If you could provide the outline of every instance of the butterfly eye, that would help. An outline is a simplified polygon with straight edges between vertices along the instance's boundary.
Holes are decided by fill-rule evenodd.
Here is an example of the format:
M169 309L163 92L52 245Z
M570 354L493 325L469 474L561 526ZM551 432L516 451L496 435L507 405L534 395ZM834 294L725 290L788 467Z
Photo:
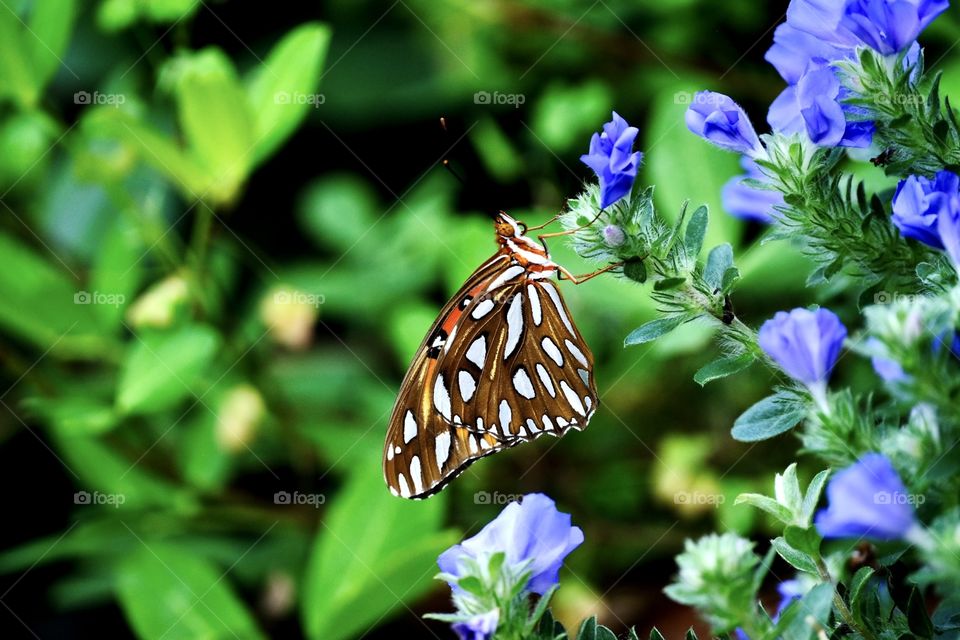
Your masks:
M527 229L527 225L522 222L518 222L518 224L520 228L520 234L522 235L526 234Z

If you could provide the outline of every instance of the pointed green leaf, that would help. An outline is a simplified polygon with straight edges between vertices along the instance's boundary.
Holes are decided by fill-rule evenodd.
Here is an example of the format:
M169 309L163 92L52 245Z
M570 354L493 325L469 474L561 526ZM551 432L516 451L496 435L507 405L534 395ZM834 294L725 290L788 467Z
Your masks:
M703 279L712 291L722 291L723 287L724 277L728 270L733 267L733 250L730 244L725 243L715 247L709 252L703 274Z
M630 346L642 344L652 341L670 332L684 322L684 316L671 316L671 317L656 319L645 324L631 332L624 341L624 346Z
M755 357L749 353L738 354L740 355L722 357L704 366L695 373L694 377L694 381L703 386L712 381L726 377L742 371L748 367L755 361Z
M687 255L694 260L697 257L702 249L707 230L708 222L708 210L706 206L699 206L692 215L686 229L684 243Z
M135 551L121 561L116 571L117 597L127 619L138 637L147 640L157 640L175 638L197 638L220 639L239 638L252 640L264 637L251 614L230 586L229 576L221 568L194 554L189 547L149 541L143 532L136 535L144 542L134 547Z
M743 442L753 442L768 439L792 429L806 417L808 408L805 404L792 395L781 391L754 404L736 420L732 432L733 439Z
M305 570L300 607L302 623L308 637L314 640L342 640L355 637L372 625L403 609L404 605L421 597L432 588L440 588L440 584L432 580L438 555L456 541L455 532L441 530L447 495L440 495L423 502L415 502L394 497L387 491L380 474L372 465L363 465L354 469L348 481L319 523L316 539ZM371 524L370 514L376 514L376 527Z
M258 164L271 155L293 132L308 114L316 109L323 100L323 95L317 93L320 77L330 40L330 29L324 24L314 22L301 25L286 34L272 49L262 64L255 68L254 74L248 82L247 96L254 119L254 136L255 144L252 165Z

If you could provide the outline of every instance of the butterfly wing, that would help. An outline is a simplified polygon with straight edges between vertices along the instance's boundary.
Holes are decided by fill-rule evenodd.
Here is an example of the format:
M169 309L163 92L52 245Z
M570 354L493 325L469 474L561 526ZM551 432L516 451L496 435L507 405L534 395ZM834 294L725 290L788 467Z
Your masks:
M465 428L454 424L438 408L438 401L442 407L442 396L436 395L438 363L448 358L462 319L468 316L479 295L486 291L509 266L509 256L498 253L476 270L445 306L418 349L403 381L389 422L382 461L385 480L393 493L406 498L425 497L439 490L475 459L512 445L492 436L478 436Z
M529 278L525 274L514 284L508 284L489 294L496 302L486 315L484 307L477 306L463 318L449 355L440 361L437 384L444 383L454 421L481 435L491 435L502 441L525 441L545 434L562 435L570 428L584 429L596 409L598 397L593 377L593 358L571 316L555 283L548 280Z
M569 427L583 429L597 407L597 393L592 377L592 355L576 328L555 284L549 281L529 278L525 268L495 257L479 269L446 306L418 352L405 379L390 422L383 460L385 477L393 492L404 497L425 497L438 491L476 459L546 433L562 435Z

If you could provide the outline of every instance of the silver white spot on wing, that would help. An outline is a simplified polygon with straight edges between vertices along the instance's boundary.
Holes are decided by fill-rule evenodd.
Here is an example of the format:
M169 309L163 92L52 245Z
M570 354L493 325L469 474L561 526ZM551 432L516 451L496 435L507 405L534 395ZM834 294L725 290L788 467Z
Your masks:
M451 434L449 430L445 430L437 435L435 442L435 454L438 470L442 472L443 467L450 455L451 441Z
M570 424L565 418L558 416L556 419L557 424L561 429L568 426Z
M482 450L487 450L491 448L492 446L485 438L481 437L478 438L480 446Z
M417 436L417 424L413 413L410 409L406 411L404 423L404 431L403 435L404 439L404 444L407 444ZM399 447L397 447L398 451L395 453L399 453Z
M423 492L423 485L420 459L418 455L414 455L411 459L409 469L414 486L414 490L415 494L419 494Z
M513 385L516 391L522 396L527 399L533 399L535 396L535 392L533 384L526 371L523 367L519 367L514 374L513 379Z
M563 357L561 352L556 344L549 336L545 336L541 341L541 345L544 351L559 367L563 367Z
M386 457L387 461L392 461L394 457L395 453L394 454L394 449L391 445L387 447Z
M587 359L583 352L571 341L569 339L565 339L565 345L570 353L585 367L589 366Z
M444 345L443 351L444 353L448 352L451 346L454 342L454 338L457 332L458 325L455 325L451 331Z
M449 391L446 385L442 374L438 374L435 384L434 391L434 403L436 408L447 420L451 420L451 405Z
M506 316L508 328L506 343L504 351L504 361L510 356L516 348L523 330L522 295L518 293L513 296Z
M462 399L465 403L470 401L474 394L476 389L476 382L471 374L461 369L458 374L458 382L460 394Z
M535 286L532 284L528 284L527 287L528 298L530 303L531 311L535 325L540 326L542 319L542 311L540 298Z
M525 272L525 268L523 266L515 265L508 268L487 286L487 291L492 291Z
M554 305L558 314L566 327L571 334L575 334L572 324L565 310L558 291L554 285L549 281L542 282L542 287L546 290Z
M468 435L467 437L469 449L470 453L477 453L479 449L477 442L477 437L473 435Z
M547 370L541 363L537 363L535 367L539 378L540 378L541 382L547 390L551 397L556 397L556 392L551 378Z
M493 309L495 305L493 301L488 299L484 299L475 305L471 315L474 319L479 319L485 316Z
M586 411L580 398L565 380L561 380L559 384L564 395L571 407L578 413L583 416L586 416Z
M411 493L404 475L401 471L398 475L398 482L400 490L400 495L403 497L410 497Z
M584 369L578 369L578 372L585 386L589 386L589 371Z
M482 369L485 363L486 349L486 340L485 336L480 336L471 344L466 353L466 358L478 367Z
M499 410L499 419L502 426L502 429L505 434L511 434L510 428L512 417L512 412L509 403L504 399L500 401Z
M526 425L531 434L535 434L540 431L535 420L528 418L526 421Z
M589 396L584 396L584 403L585 405L588 410L592 409L593 403L592 398Z
M553 431L554 427L553 423L549 417L545 413L542 417L542 421L544 430L549 431Z

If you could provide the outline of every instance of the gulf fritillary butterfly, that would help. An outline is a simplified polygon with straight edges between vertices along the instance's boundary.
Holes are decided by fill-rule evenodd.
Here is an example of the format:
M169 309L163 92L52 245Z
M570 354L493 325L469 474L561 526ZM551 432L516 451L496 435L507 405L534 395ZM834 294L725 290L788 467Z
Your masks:
M500 211L494 221L499 250L469 277L455 296L445 305L417 352L401 386L388 427L383 456L384 477L392 493L405 498L423 499L439 491L475 460L546 434L562 436L570 429L584 430L597 408L598 397L593 375L593 358L551 277L557 274L578 283L618 266L613 265L578 278L551 260L543 238L571 233L542 234L537 242L526 236L527 226Z

